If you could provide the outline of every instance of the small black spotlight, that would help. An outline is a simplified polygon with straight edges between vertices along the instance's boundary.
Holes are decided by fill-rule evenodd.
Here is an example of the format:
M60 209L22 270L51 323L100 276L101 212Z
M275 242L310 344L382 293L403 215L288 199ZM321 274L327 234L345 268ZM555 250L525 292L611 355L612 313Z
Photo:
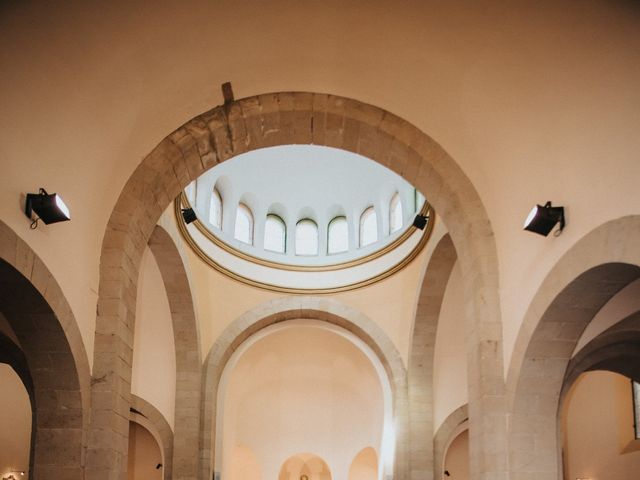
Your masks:
M524 229L545 236L549 234L555 225L559 223L559 228L555 235L559 235L565 227L564 207L552 207L550 200L543 205L545 206L537 205L532 209L524 223Z
M55 193L49 195L44 188L40 188L38 193L29 193L26 195L25 214L31 220L33 211L38 216L31 224L31 228L35 229L39 220L41 220L46 224L56 223L57 222L70 220L70 213L68 208L59 195Z
M423 231L426 226L428 221L428 217L425 215L418 214L414 219L413 224L413 226Z
M196 214L192 208L184 208L186 209L182 209L182 215L184 220L186 224L189 224L197 220L197 218Z
M162 466L162 463L158 463L156 466L156 469L158 469L162 468L163 464Z

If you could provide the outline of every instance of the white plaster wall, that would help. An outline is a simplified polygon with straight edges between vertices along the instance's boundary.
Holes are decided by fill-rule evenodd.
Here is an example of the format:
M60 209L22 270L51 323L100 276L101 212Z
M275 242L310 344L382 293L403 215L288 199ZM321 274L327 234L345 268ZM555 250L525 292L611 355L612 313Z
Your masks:
M455 410L468 402L466 340L467 336L465 311L464 307L462 277L458 262L456 262L451 273L444 296L437 328L434 358L433 390L434 400L434 432L438 429L444 420Z
M224 395L223 440L223 479L239 469L231 464L232 455L236 446L251 452L264 479L277 478L283 463L294 454L313 453L326 461L335 480L346 480L352 462L358 452L367 446L380 446L383 420L383 398L379 378L368 358L348 340L333 332L309 326L295 326L268 334L254 343L240 358L230 375Z
M138 301L137 301L131 389L132 393L146 400L153 405L162 413L173 430L174 424L176 376L176 359L172 321L167 295L158 265L149 248L146 247L143 255L138 285Z
M0 398L0 478L11 472L22 471L29 472L30 441L32 418L31 406L28 394L20 378L9 365L0 362L0 384L2 391ZM19 475L14 474L17 479Z
M0 166L0 217L37 252L60 283L77 319L91 362L100 249L107 219L124 184L144 156L176 126L222 101L217 85L232 79L237 97L272 91L293 90L327 92L354 98L391 110L431 135L451 153L477 189L491 219L498 248L506 361L527 307L543 278L561 255L590 230L610 219L638 212L640 202L639 175L640 49L639 11L636 2L583 1L465 2L409 1L399 9L393 2L356 0L347 4L333 0L319 3L200 1L161 4L116 1L101 5L74 0L60 6L35 2L5 2L0 9L0 105ZM61 193L71 209L72 221L31 231L21 209L20 194L42 187ZM568 226L561 238L543 238L520 231L523 218L534 203L549 200L567 206Z
M582 478L616 480L629 480L637 477L640 466L640 441L634 441L632 393L630 380L622 375L601 371L593 371L581 375L568 393L563 406L563 422L565 470L565 478Z

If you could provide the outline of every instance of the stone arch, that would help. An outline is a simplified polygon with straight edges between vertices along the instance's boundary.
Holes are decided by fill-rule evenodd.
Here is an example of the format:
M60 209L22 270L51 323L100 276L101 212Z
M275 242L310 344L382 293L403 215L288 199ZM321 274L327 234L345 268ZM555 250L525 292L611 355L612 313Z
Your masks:
M31 479L55 478L84 479L84 454L85 438L88 422L90 383L90 371L87 357L76 321L60 287L50 272L34 251L4 223L0 221L0 308L20 343L32 382L33 390L34 416L32 427L34 436L31 461ZM97 385L96 395L100 397L100 389Z
M215 424L219 383L226 364L236 349L253 334L273 324L294 319L317 319L343 328L362 340L379 358L389 379L393 398L393 416L397 421L394 478L406 478L408 465L408 422L406 372L401 356L391 341L377 324L361 313L333 299L313 297L286 297L270 301L244 314L229 325L222 333L212 347L205 361L203 380L201 436L203 440L201 447L201 462L200 478L212 478L212 456L215 446Z
M466 423L468 428L469 415L468 410L468 405L465 404L453 411L445 420L438 429L433 438L433 478L439 480L442 476L444 468L444 462L446 453L449 446L456 436L460 434L464 429Z
M158 265L168 298L173 327L176 357L175 427L172 463L180 466L181 478L196 478L198 466L200 419L201 369L200 345L193 301L188 277L179 250L168 232L162 226L156 226L149 239L148 245Z
M173 477L173 464L174 434L169 424L161 412L153 405L139 396L131 394L131 410L130 419L139 423L150 431L158 442L163 453L163 480L171 480ZM139 419L141 415L145 420Z
M582 348L570 361L566 372L561 395L561 405L569 388L582 373L594 370L605 370L623 375L635 381L640 383L640 311L625 318L598 335Z
M510 450L510 467L512 475L527 475L542 479L561 479L562 469L559 437L558 412L562 387L569 362L581 334L594 316L616 293L640 276L640 216L628 216L608 222L590 232L573 246L557 263L545 279L527 311L517 339L508 378L509 404L511 415L509 438Z
M29 397L32 419L35 417L36 408L35 401L35 393L31 376L26 358L21 348L10 338L0 331L0 362L9 365L14 371L20 379ZM29 456L29 470L33 471L33 464L35 444L35 428L33 428L35 422L32 421Z
M283 92L255 96L227 103L195 117L160 142L136 169L125 185L116 203L106 228L101 255L97 326L94 351L94 373L105 380L101 386L111 395L111 401L92 404L92 418L110 418L104 422L93 422L89 448L90 470L106 470L98 464L111 466L108 478L117 478L123 470L123 453L126 447L126 434L113 428L119 418L126 417L130 391L130 365L120 360L131 356L138 270L143 250L160 215L184 187L206 170L238 154L264 147L289 144L314 144L339 148L363 155L393 170L429 196L429 200L446 224L458 254L465 285L465 296L470 314L472 349L470 355L470 407L478 418L490 417L492 421L479 421L471 442L472 469L486 473L506 471L506 459L490 453L487 446L506 431L506 420L502 406L495 398L503 395L501 320L499 307L497 256L493 234L485 209L472 184L455 162L434 140L406 121L382 109L354 100L331 95L301 92Z
M427 479L434 470L433 425L433 372L435 343L439 315L448 281L457 257L450 235L445 234L440 240L435 248L427 266L419 295L412 337L412 342L409 360L408 375L410 432L411 449L410 456L411 478Z

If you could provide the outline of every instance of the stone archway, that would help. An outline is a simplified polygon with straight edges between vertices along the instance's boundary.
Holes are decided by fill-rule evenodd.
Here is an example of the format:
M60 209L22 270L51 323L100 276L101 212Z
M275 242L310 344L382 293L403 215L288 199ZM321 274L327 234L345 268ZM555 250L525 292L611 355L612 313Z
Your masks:
M225 367L234 352L244 341L257 332L273 324L294 319L316 319L341 327L352 333L366 344L378 358L384 368L392 390L393 416L396 420L396 441L394 478L408 478L408 451L409 447L406 372L400 355L391 341L380 327L363 314L333 299L313 297L286 297L273 300L246 313L234 321L226 328L212 347L206 360L203 375L203 388L201 418L202 437L200 478L212 478L213 460L212 456L216 442L215 434L216 426L218 387Z
M450 236L446 233L438 243L429 261L420 291L413 331L408 371L409 407L411 447L410 460L411 479L429 479L434 471L433 390L433 375L434 353L438 320L445 292L450 275L457 258L455 248Z
M163 227L155 226L148 243L150 249L158 265L168 298L174 335L176 357L175 428L172 451L172 463L180 467L180 478L196 478L198 468L201 378L201 359L198 329L188 277L178 248L169 234Z
M131 399L131 408L130 419L139 423L149 430L156 439L163 453L163 480L171 480L173 476L174 440L174 433L167 421L160 411L151 404L142 398L132 394ZM144 421L137 417L142 416Z
M595 370L605 370L623 375L635 381L640 383L640 312L637 312L621 320L594 338L574 355L568 365L561 393L561 404L570 387L582 373Z
M438 429L433 438L433 456L434 460L433 477L436 480L440 480L444 469L445 457L447 449L455 437L460 434L461 428L469 420L468 410L468 406L465 404L453 411L445 420Z
M580 240L560 260L546 278L528 309L517 339L508 378L509 406L511 413L509 439L511 476L528 475L539 479L554 480L562 478L558 420L560 396L568 365L576 345L582 333L599 309L624 287L640 276L640 216L630 216L608 222L595 229Z
M0 221L0 308L19 340L32 382L33 390L34 416L32 428L34 437L31 461L31 479L63 478L80 480L84 478L84 450L89 411L90 373L87 357L76 321L60 287L40 258L7 225ZM99 386L95 394L100 397Z
M506 421L502 404L494 399L503 394L501 320L499 311L497 255L490 222L479 197L469 180L451 157L431 138L406 121L386 111L358 101L330 95L300 92L283 92L256 96L227 103L195 117L166 138L143 160L124 186L108 222L102 246L94 370L95 376L105 380L100 387L111 400L92 404L92 417L106 420L92 423L88 470L103 478L116 479L123 470L127 435L115 427L121 418L126 418L130 392L130 365L120 360L131 356L138 270L143 250L162 212L184 187L206 170L238 154L263 147L290 144L314 144L339 148L363 155L393 170L426 194L437 212L446 224L458 254L465 286L465 296L473 326L469 359L471 416L479 418L471 444L472 470L488 475L506 470L506 458L490 451L488 445L506 432Z

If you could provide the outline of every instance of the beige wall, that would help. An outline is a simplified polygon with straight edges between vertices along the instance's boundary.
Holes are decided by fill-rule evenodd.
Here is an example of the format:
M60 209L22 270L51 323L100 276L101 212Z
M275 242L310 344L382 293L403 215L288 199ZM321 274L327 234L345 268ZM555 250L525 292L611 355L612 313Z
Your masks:
M143 255L138 286L138 300L136 310L136 317L131 392L149 402L162 413L173 430L174 424L175 392L176 386L176 359L171 314L166 292L159 268L148 246Z
M150 432L147 429L135 422L129 422L129 441L128 464L127 472L128 480L162 480L162 468L158 469L155 467L162 462L162 454L157 442Z
M462 279L458 261L455 263L451 273L444 296L437 328L434 358L433 390L434 406L433 414L434 420L434 432L438 429L444 420L455 410L468 402L466 345L467 331L464 307Z
M78 322L91 363L100 249L106 222L121 189L140 159L179 124L222 101L217 85L232 79L237 97L271 91L292 90L328 92L362 100L392 111L431 135L450 152L475 185L490 216L498 245L506 359L529 301L551 266L584 234L605 220L636 212L640 201L637 123L640 91L638 8L634 2L571 1L535 2L409 2L398 9L392 2L370 1L303 3L277 2L192 1L159 5L116 1L104 6L78 1L65 3L65 8L33 2L8 2L0 6L0 52L3 74L0 80L0 166L0 217L30 244L58 280ZM71 208L73 221L30 231L20 205L20 194L42 187L61 193ZM523 218L534 203L548 200L567 205L568 226L562 237L546 239L519 231Z
M14 471L29 471L29 461L32 417L31 406L28 394L21 380L12 368L8 364L0 363L0 383L2 394L0 398L0 478L6 473Z
M367 446L380 446L383 423L383 395L379 377L369 359L348 340L335 333L316 326L297 325L275 331L258 340L241 355L226 379L226 386L221 393L224 399L223 422L223 449L222 478L230 478L229 473L239 471L231 463L234 449L239 446L253 454L263 479L276 478L288 457L302 453L316 454L327 462L334 479L346 479L352 462L358 452ZM232 480L244 480L233 476Z
M378 480L378 459L375 451L372 447L367 447L357 454L352 463L349 472L348 480Z
M469 430L464 430L453 440L448 449L445 456L444 469L449 472L450 476L443 476L442 479L451 480L467 480L470 478L469 473Z
M581 478L615 480L628 480L637 477L637 473L640 469L640 441L634 441L632 396L630 380L623 376L605 371L596 371L582 374L570 389L563 406L563 421L565 478L570 479ZM634 449L627 454L623 452Z

